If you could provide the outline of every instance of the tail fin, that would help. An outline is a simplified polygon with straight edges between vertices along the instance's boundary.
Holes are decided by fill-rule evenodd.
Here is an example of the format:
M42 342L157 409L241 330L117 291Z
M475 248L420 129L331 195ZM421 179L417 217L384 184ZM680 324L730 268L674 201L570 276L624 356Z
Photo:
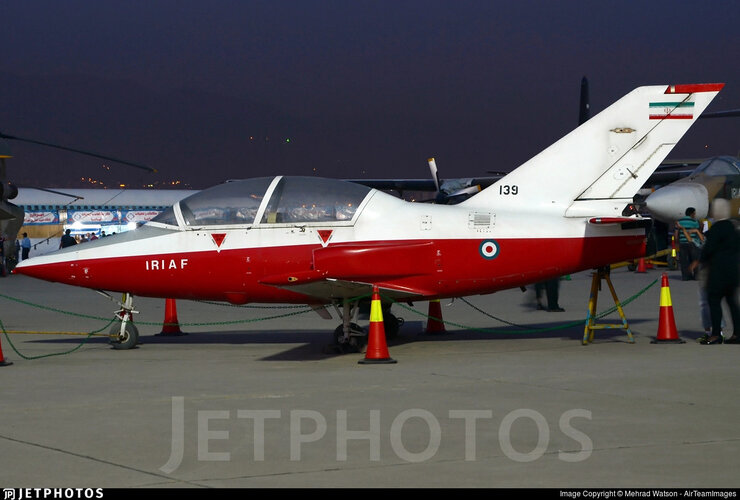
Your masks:
M637 88L495 183L463 203L471 207L510 208L526 212L555 210L565 217L620 216L624 208L712 100L725 85L721 83L666 86L649 86Z

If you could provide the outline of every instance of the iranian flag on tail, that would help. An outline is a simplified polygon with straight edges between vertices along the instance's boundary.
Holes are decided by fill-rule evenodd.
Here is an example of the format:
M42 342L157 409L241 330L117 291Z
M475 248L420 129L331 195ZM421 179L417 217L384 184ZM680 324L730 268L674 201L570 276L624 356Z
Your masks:
M649 107L649 119L653 120L672 119L693 119L694 102L650 102Z

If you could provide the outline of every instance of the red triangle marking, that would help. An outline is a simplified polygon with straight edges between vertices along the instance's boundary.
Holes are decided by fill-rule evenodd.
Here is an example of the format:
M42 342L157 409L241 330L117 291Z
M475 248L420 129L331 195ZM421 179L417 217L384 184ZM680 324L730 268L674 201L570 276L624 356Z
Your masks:
M214 242L219 248L223 242L226 236L226 233L218 233L214 234L212 233L211 235Z
M327 243L328 239L330 238L333 232L333 230L318 230L317 232L323 243Z

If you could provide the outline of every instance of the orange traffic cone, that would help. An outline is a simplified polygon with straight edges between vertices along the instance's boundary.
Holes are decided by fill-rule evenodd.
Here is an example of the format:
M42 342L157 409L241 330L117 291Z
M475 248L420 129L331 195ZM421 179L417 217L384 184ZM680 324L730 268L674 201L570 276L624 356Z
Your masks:
M390 356L387 348L384 325L378 287L373 285L370 314L370 319L367 350L365 358L358 363L362 364L397 363Z
M662 279L660 301L659 324L657 338L650 343L660 343L664 342L679 343L686 343L678 337L674 316L667 274L663 272Z
M162 331L158 335L167 335L178 336L187 334L180 330L179 324L177 316L176 303L174 299L166 299L165 310L165 316Z
M439 299L429 300L428 320L426 330L427 333L443 333L446 331L442 316L441 304Z
M639 273L645 273L646 271L646 267L645 260L644 258L640 258L638 262L638 264L636 272Z
M8 361L4 358L2 350L2 345L0 341L0 366L8 366L13 364L13 363Z

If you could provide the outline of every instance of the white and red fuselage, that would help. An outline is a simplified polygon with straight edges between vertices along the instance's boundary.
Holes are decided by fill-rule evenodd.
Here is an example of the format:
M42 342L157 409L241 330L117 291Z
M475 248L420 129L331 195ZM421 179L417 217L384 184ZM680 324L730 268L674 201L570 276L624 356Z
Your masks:
M24 261L15 269L18 273L67 284L152 297L218 300L236 303L324 303L368 293L371 286L408 299L429 299L490 293L645 255L645 226L641 217L622 215L634 195L722 87L722 83L679 86L651 86L636 89L491 186L458 205L442 205L407 202L385 193L345 181L307 177L268 177L224 183L179 201L171 210L134 231L90 242Z
M587 221L542 215L516 214L505 215L460 205L448 206L407 202L377 190L370 189L351 220L331 222L254 223L242 225L168 226L154 222L129 232L88 242L35 258L16 269L21 273L52 281L96 289L125 292L140 296L218 300L236 303L257 302L302 303L326 300L345 293L320 287L327 292L307 296L299 286L329 279L357 283L373 283L384 289L402 291L406 295L435 298L488 293L644 255L645 229L622 229L620 224L593 226L594 235L586 236ZM324 180L339 185L344 181Z

